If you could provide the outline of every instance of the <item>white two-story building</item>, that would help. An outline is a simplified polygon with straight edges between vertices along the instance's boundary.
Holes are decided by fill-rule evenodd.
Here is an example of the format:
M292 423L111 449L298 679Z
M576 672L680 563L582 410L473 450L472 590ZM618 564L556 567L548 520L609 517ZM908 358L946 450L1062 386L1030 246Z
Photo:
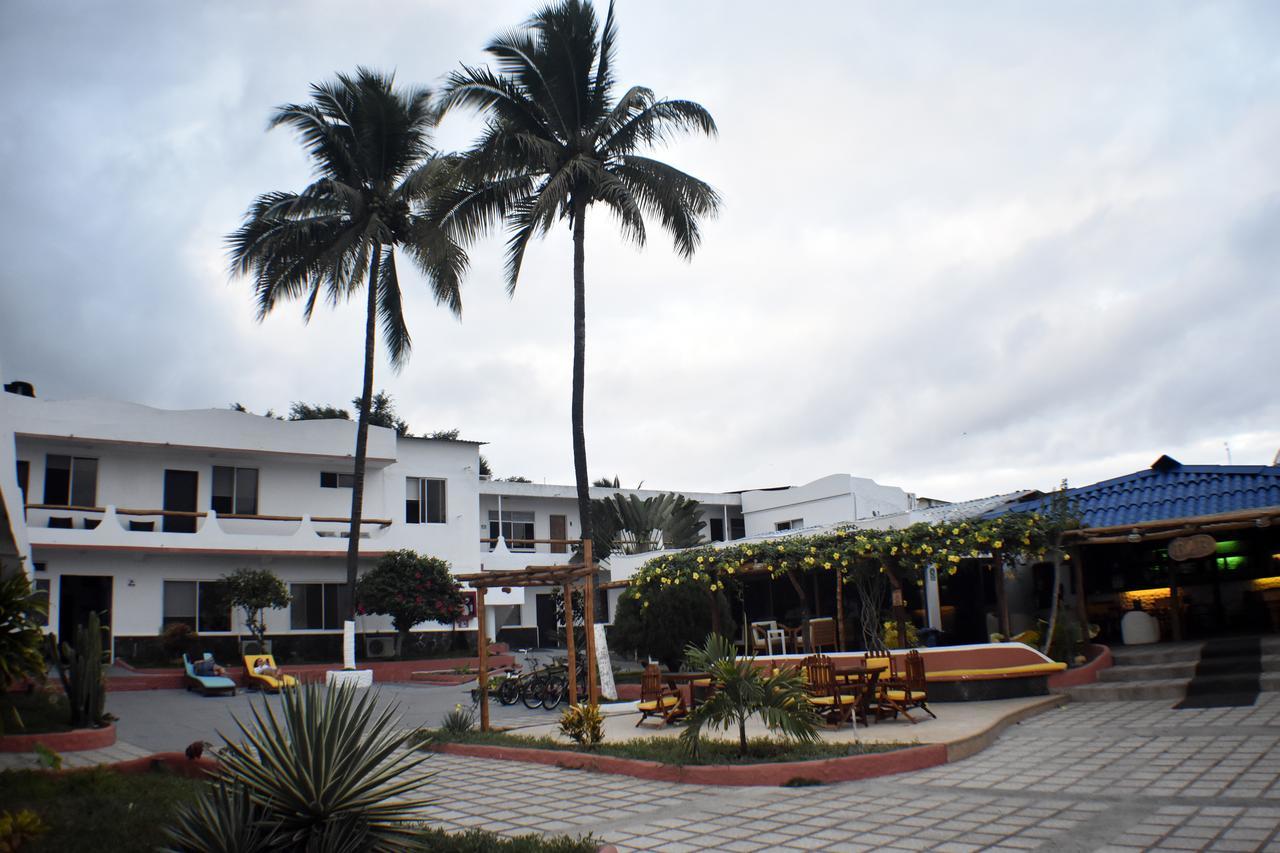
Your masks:
M39 588L49 592L49 629L66 636L94 610L105 616L117 655L144 656L166 624L185 621L204 637L234 637L245 632L238 615L217 604L213 584L239 567L268 568L291 587L292 605L266 614L268 632L277 642L308 655L336 652L342 621L336 596L344 580L355 424L346 420L284 421L231 410L166 411L130 403L103 401L50 401L27 395L21 383L0 396L0 482L9 536L0 538L0 557L12 564L24 562ZM392 430L370 427L361 551L363 570L388 551L403 548L446 559L457 574L569 561L571 547L539 540L577 539L581 531L573 486L491 481L479 476L479 442L399 437ZM913 495L860 478L837 475L801 487L730 493L682 493L702 504L704 540L721 540L916 508ZM539 643L554 626L554 609L548 591L513 589L487 595L492 631L520 643ZM390 629L385 617L361 617L358 629L367 634ZM613 565L614 580L629 575L643 559L632 557ZM593 498L620 492L648 497L661 491L592 488ZM420 631L451 631L453 626L422 625Z

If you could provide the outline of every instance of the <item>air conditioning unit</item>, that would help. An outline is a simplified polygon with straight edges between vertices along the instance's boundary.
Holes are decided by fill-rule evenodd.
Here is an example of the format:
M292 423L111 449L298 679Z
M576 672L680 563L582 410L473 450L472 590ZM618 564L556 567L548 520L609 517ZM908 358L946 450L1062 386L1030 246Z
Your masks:
M366 657L371 659L384 658L391 658L395 656L395 637L365 637Z

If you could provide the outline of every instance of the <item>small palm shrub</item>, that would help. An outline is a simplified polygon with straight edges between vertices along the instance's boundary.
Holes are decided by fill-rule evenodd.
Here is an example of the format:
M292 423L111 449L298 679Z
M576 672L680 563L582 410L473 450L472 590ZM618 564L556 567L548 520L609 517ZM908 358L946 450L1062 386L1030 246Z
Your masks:
M15 812L5 811L0 813L0 851L17 851L27 843L46 833L49 829L41 820L38 814L29 809L20 809Z
M728 731L737 726L739 738L739 755L746 755L748 747L746 724L751 715L759 715L770 730L800 743L812 743L819 740L818 729L821 722L808 700L802 675L797 669L787 668L767 672L756 666L754 657L739 658L732 642L723 636L711 634L701 648L690 644L686 651L686 663L691 670L706 671L717 686L714 694L691 712L686 719L686 727L680 738L686 754L693 758L698 757L704 727Z
M474 726L475 718L475 712L473 708L467 708L458 703L453 710L449 712L443 717L440 727L442 731L454 736L461 736L470 732Z
M47 595L34 591L25 573L18 572L0 580L0 702L12 687L25 680L43 681L45 674L45 663L43 653L44 636L39 617L47 613ZM0 715L0 734L5 730L5 717L13 728L21 730L22 722L15 708L6 707L7 713Z
M173 851L279 850L298 851L392 851L411 846L420 816L415 812L431 802L412 795L428 778L414 771L427 756L404 749L414 732L399 730L395 706L377 709L377 692L361 692L356 687L307 684L282 693L283 708L278 715L264 697L261 706L251 705L252 721L235 720L241 738L228 738L221 754L218 784L209 788L198 800L181 808L169 832Z
M579 745L589 749L594 747L604 740L603 717L598 704L579 704L570 706L563 711L559 723L560 732Z

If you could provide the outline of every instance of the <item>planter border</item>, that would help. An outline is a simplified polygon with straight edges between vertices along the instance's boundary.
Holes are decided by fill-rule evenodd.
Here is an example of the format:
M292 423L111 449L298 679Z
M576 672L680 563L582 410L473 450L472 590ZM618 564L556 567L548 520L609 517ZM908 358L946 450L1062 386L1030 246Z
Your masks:
M1092 643L1084 647L1089 659L1086 664L1072 669L1068 669L1050 676L1048 680L1048 685L1051 691L1094 683L1098 680L1098 672L1113 666L1113 656L1109 647L1103 644Z
M796 779L813 780L826 783L864 779L936 766L948 762L947 744L929 744L880 753L814 760L735 765L674 765L651 761L568 751L485 745L452 743L427 746L431 751L462 756L519 761L633 777L647 780L721 786L779 786Z
M0 736L0 753L22 753L33 752L37 744L42 744L49 749L61 753L107 748L116 742L117 736L115 724L110 722L107 726L99 728L77 729L61 732L8 735Z

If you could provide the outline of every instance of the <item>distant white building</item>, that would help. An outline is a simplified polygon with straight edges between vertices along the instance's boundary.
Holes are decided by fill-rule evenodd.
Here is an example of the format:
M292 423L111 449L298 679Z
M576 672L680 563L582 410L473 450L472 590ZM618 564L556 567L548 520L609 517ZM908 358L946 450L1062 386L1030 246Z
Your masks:
M49 629L65 635L93 610L105 614L118 655L153 642L165 624L187 621L203 636L232 637L245 631L237 615L212 605L211 584L239 567L269 568L291 586L292 607L266 614L268 633L275 638L331 638L342 630L336 595L344 578L355 423L343 420L285 421L229 410L170 411L112 401L51 401L28 396L20 393L0 393L0 567L24 565L50 600ZM389 550L408 548L445 559L459 573L568 562L570 547L537 540L576 539L581 533L574 486L493 481L479 477L479 442L399 437L392 430L370 427L360 562L367 569ZM725 493L682 492L702 504L703 538L712 541L908 512L915 508L914 495L861 478L837 474L800 487ZM488 593L492 630L531 644L554 627L554 608L548 591L515 589ZM627 577L648 555L614 559L613 578ZM614 494L657 495L662 491L592 488L593 498ZM367 633L390 628L382 617L362 617L359 628ZM422 625L421 630L448 630L448 625Z

